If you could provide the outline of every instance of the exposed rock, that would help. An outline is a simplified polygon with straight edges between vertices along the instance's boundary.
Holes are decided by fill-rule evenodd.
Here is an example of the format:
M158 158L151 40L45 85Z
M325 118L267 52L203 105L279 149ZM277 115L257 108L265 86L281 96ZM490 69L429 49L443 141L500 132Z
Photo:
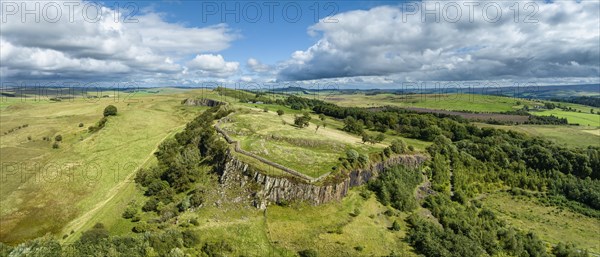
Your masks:
M382 172L388 167L398 165L405 165L411 167L419 167L427 158L422 155L400 155L394 156L383 162L375 163L366 168L353 170L349 174L346 178L339 182L333 183L324 182L323 185L314 184L298 179L286 177L280 177L270 176L254 170L249 166L230 154L228 160L225 165L220 178L220 182L227 187L238 187L245 188L247 193L254 198L253 202L254 206L261 209L265 209L268 203L280 203L294 201L305 201L317 205L333 201L341 200L346 195L351 187L357 186L365 183L370 179Z
M213 107L224 104L223 102L218 101L206 98L192 99L188 98L184 100L183 99L182 104L186 105L197 106L204 106Z

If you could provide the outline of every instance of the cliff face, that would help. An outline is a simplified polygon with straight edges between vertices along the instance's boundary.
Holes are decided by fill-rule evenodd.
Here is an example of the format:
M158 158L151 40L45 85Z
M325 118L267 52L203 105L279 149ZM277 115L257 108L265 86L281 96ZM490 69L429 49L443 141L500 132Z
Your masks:
M222 102L210 99L205 98L193 99L188 98L184 100L183 99L182 104L186 105L199 106L207 106L212 107L217 106L223 104Z
M258 208L264 209L270 201L272 203L277 203L293 201L305 201L315 205L326 203L331 201L340 200L346 195L351 187L361 185L385 170L385 168L396 165L405 165L411 167L417 167L425 161L426 157L422 155L399 155L391 158L383 162L373 164L366 168L351 171L348 177L338 183L319 185L312 184L291 178L269 176L253 170L251 167L232 156L230 156L225 166L220 178L220 182L227 187L244 187L249 194L254 198L254 205Z

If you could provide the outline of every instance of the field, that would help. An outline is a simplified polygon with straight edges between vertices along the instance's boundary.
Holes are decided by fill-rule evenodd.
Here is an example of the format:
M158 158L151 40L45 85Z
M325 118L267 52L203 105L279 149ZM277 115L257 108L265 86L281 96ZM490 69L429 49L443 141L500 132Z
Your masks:
M1 115L0 153L2 157L2 179L0 213L1 221L0 242L15 242L43 235L48 232L59 233L68 225L68 231L80 228L115 195L131 183L130 177L139 167L152 158L155 147L164 139L179 129L203 108L181 106L180 101L185 95L175 92L159 94L149 93L123 100L116 101L113 97L95 99L77 98L57 102L32 98L3 98ZM118 116L110 117L105 127L96 133L87 133L87 128L101 119L104 106L114 104L118 109ZM63 136L58 149L53 149L52 144L56 135ZM46 136L50 141L43 140Z
M518 110L525 105L532 107L538 105L544 105L540 103L533 101L500 96L465 94L418 94L412 95L402 94L398 95L392 94L379 94L375 95L355 94L330 95L324 98L324 100L343 106L372 107L382 106L413 107L440 110L459 111L488 112L492 113Z
M548 116L552 115L561 118L566 118L569 124L578 124L582 126L600 127L600 115L590 113L590 108L585 108L588 109L581 112L564 111L564 110L557 109L532 112L532 114L540 116Z
M527 134L533 136L539 136L555 142L560 145L565 145L571 147L580 147L584 148L588 146L596 146L600 145L600 129L586 128L588 127L572 126L548 125L518 125L514 126L504 125L494 125L481 123L477 123L478 126L483 127L490 127L507 130L511 130Z
M590 253L596 254L600 254L600 245L598 242L598 234L600 231L600 220L584 216L559 207L549 206L545 206L537 202L533 199L522 197L514 197L506 193L496 193L485 198L483 202L499 214L500 218L507 221L511 225L527 231L533 231L543 240L553 244L560 242L570 242L590 251Z

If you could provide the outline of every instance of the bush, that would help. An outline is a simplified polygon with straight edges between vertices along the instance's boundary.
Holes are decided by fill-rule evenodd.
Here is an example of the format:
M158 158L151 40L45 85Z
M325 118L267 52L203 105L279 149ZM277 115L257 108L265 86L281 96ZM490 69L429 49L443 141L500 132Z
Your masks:
M284 115L284 111L280 109L278 111L277 109L277 114L280 116Z
M392 141L390 147L393 152L399 154L405 153L407 149L406 143L402 140L398 139Z
M268 112L269 110L266 106L263 110L263 112Z
M298 253L300 257L317 257L318 255L316 251L312 249L308 249L300 251Z
M352 149L348 149L346 152L347 159L351 161L356 161L359 157L360 156L358 152L357 151Z
M58 143L56 142L54 142L52 146L53 149L58 149L60 147Z
M401 227L400 229L400 224L396 221L394 221L392 225L391 230L396 231L400 231Z
M62 141L62 135L58 135L55 137L55 141L60 142Z
M200 238L194 231L188 230L186 230L182 232L183 242L184 246L188 248L190 248L200 243Z
M82 127L84 126L84 123L78 123L80 124L77 126Z
M128 206L124 212L123 211L122 217L126 219L130 219L134 218L137 213L137 210L132 206Z
M104 117L113 116L117 115L117 108L113 105L108 105L104 110L103 115L104 113Z

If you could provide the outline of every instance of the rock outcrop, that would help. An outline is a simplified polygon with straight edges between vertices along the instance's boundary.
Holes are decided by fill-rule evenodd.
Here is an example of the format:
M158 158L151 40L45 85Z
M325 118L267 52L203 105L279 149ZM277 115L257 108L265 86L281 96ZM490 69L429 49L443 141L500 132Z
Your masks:
M231 187L244 187L251 196L254 197L254 205L258 208L264 209L270 203L281 203L295 201L304 201L316 205L339 200L346 196L350 188L356 186L366 183L370 179L376 176L382 172L388 167L396 165L403 165L411 167L419 167L427 158L422 155L399 155L391 157L385 161L373 164L366 168L358 169L351 171L345 179L337 182L327 182L325 181L321 184L315 184L291 177L282 177L270 176L255 170L247 164L230 155L220 177L220 181L224 186Z
M223 102L210 99L206 98L202 98L194 99L188 98L184 100L183 99L182 104L186 105L199 106L204 106L213 107L224 104Z

